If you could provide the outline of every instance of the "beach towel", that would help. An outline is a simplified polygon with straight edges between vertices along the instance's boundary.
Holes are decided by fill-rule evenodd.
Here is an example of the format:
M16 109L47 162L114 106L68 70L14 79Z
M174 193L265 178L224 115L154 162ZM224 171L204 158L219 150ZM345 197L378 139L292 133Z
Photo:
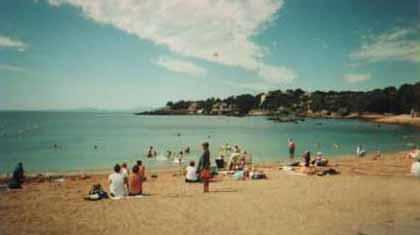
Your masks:
M304 176L308 176L308 174L297 172L291 171L287 171L284 173L291 175Z
M137 195L135 196L131 196L115 197L109 197L113 200L117 200L126 199L135 199L142 198L145 196L143 195Z
M234 173L232 177L234 180L241 180L243 177L243 173L245 172L241 171L238 171Z

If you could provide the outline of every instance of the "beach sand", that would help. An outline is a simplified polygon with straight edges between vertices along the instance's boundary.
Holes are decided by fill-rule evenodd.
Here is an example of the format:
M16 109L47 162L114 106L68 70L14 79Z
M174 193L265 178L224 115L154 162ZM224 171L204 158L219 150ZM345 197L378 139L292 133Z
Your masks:
M349 156L334 161L341 175L311 176L292 175L280 170L273 164L265 170L269 178L265 180L234 181L226 176L217 176L210 186L211 192L203 195L201 184L186 184L178 171L159 172L158 178L148 180L144 185L144 190L147 195L141 198L114 200L90 201L83 200L91 185L100 182L108 190L107 175L96 175L84 180L80 179L61 182L27 183L22 190L0 192L0 234L354 234L420 234L420 181L409 175L410 160L405 158L406 153L385 154L382 159L374 160L368 157L362 159Z
M419 128L420 128L420 117L415 117L413 118L409 115L393 115L373 114L363 114L359 115L351 116L354 117L360 118L364 120L376 122L376 123L389 124L402 125L413 126Z

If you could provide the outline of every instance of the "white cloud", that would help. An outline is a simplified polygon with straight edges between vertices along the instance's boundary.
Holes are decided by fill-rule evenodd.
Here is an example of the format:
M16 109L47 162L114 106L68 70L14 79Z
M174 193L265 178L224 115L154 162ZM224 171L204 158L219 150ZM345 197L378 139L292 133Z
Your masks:
M264 66L261 66L258 72L259 76L261 76L266 82L275 84L282 83L289 83L293 81L297 76L297 74L293 71L287 68L267 65L262 65Z
M11 48L15 49L19 51L24 51L26 44L20 41L14 40L8 37L0 35L0 48Z
M390 60L397 61L420 62L420 34L418 29L409 27L404 28L400 27L395 27L391 31L376 35L365 36L361 48L351 53L350 58L357 63L356 65L380 62Z
M208 71L204 68L192 63L188 61L177 59L164 57L159 59L156 63L157 64L171 71L190 74L190 75L195 76L201 76L206 74Z
M357 74L351 73L353 74L345 74L344 77L345 81L349 83L355 83L370 80L371 78L371 74Z
M253 42L250 38L256 35L275 18L275 13L283 6L284 0L245 0L239 1L189 0L77 0L49 0L50 4L57 6L68 4L78 7L91 19L99 23L108 24L128 33L135 35L139 38L152 41L156 44L165 46L173 53L179 56L196 58L229 66L239 67L249 71L257 72L266 70L268 66L274 67L263 62L263 58L267 49Z
M271 90L277 87L273 84L262 81L250 82L233 82L229 80L224 80L223 82L227 85L232 87L239 88L250 91L255 92L261 92Z
M17 72L24 72L27 70L25 69L24 68L12 65L4 64L0 64L0 70L3 70Z

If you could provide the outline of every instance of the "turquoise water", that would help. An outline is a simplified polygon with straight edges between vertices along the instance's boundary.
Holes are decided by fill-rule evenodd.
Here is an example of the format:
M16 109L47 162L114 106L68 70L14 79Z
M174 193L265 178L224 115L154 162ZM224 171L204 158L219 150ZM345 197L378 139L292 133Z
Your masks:
M145 159L145 153L148 146L153 145L162 156L167 149L176 152L189 145L193 151L186 159L196 159L199 155L201 141L210 141L212 158L218 154L220 145L227 143L240 145L252 155L254 161L279 161L287 157L287 140L290 136L296 140L298 154L308 149L314 152L318 151L317 143L321 144L320 149L327 157L353 153L358 144L363 144L366 149L372 152L377 148L384 152L406 149L413 143L419 144L420 134L413 128L385 125L380 125L354 120L319 120L309 119L298 124L288 123L276 123L268 120L264 117L248 117L244 118L209 116L137 116L127 113L87 113L65 112L0 112L0 173L10 172L17 161L23 161L26 170L34 172L45 171L65 171L95 169L107 169L117 162L127 160L131 163L138 159L144 160L147 167L170 166L175 164L170 161ZM341 148L335 148L332 144L339 144ZM55 143L61 148L51 148ZM93 149L96 144L99 149Z

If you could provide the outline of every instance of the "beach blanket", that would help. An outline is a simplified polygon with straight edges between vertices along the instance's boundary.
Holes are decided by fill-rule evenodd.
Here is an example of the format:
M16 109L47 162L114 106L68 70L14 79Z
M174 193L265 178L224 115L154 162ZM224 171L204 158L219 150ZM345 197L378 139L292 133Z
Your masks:
M298 172L290 171L285 171L286 174L291 175L304 176L308 176L308 174Z
M128 199L133 199L142 198L146 196L144 195L138 195L134 196L130 196L116 197L109 197L113 200Z

